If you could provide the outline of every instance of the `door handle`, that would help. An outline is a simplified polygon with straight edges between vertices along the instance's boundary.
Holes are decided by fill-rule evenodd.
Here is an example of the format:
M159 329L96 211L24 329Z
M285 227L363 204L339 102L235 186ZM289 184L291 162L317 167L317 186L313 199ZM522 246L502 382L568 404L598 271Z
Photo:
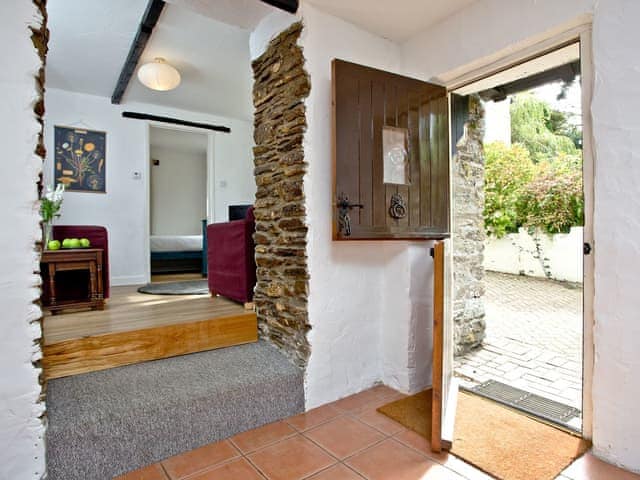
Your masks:
M592 251L592 247L590 243L586 242L583 245L583 254L586 255L590 255Z
M354 208L358 208L361 209L365 206L361 204L350 203L347 196L345 196L343 192L338 199L337 205L338 213L339 231L346 237L351 236L351 227L350 222L349 211Z

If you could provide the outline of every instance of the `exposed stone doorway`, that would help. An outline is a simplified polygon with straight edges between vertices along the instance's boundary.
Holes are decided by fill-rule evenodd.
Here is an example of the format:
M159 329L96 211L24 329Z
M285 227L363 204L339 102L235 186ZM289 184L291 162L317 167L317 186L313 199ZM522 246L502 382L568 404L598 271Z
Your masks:
M457 126L460 133L453 159L453 199L454 313L456 353L456 373L463 387L474 388L490 381L496 381L576 409L582 410L582 346L583 342L582 231L580 222L559 226L534 228L525 221L497 234L490 216L496 213L495 202L496 189L490 162L485 165L485 159L495 160L497 111L508 114L503 151L510 153L522 141L508 116L517 93L528 92L540 106L555 84L557 93L573 94L577 101L575 119L581 119L579 78L574 81L579 71L579 58L557 67L555 72L543 71L515 82L494 86L484 85L479 94L453 100L453 130L456 134L456 102L459 110L464 110L464 126ZM579 179L575 177L576 187L582 196L582 135L575 139L575 155L579 157ZM548 172L543 178L549 185L538 179L530 189L557 188ZM581 419L579 413L565 426L580 431ZM540 169L546 158L542 155L532 160L532 169ZM547 115L550 122L556 120L555 104L551 101ZM549 161L558 163L563 159L554 154ZM579 122L574 130L581 133ZM511 142L512 132L517 141Z

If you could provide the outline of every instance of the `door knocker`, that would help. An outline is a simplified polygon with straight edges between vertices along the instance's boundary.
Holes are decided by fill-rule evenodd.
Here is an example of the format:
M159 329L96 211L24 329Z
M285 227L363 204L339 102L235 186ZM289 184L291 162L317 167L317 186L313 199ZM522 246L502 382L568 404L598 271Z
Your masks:
M389 213L392 218L397 219L401 219L405 217L407 213L407 209L406 204L404 200L400 194L394 193L391 197L391 201L389 209Z

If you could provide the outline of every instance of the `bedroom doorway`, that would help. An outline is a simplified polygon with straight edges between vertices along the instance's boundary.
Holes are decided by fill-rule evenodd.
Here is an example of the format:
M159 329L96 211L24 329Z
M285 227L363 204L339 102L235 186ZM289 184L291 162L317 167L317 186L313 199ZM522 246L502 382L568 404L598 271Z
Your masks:
M153 284L161 283L165 285L164 290L173 288L172 293L206 292L206 226L210 221L214 198L212 181L213 165L213 140L208 132L170 128L151 124L149 128L148 197L149 221L149 286L152 293L155 288L164 288Z

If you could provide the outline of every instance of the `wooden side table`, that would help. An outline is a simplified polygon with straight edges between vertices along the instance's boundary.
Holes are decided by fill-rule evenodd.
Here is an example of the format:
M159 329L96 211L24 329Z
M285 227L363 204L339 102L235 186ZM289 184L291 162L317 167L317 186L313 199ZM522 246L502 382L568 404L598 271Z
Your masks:
M55 314L60 311L66 309L90 308L100 310L104 310L104 296L102 267L103 249L95 248L88 248L84 249L71 249L49 250L43 251L41 259L42 268L47 265L49 277L50 301L45 307ZM56 297L56 272L87 269L89 273L89 294L87 298L58 301Z

